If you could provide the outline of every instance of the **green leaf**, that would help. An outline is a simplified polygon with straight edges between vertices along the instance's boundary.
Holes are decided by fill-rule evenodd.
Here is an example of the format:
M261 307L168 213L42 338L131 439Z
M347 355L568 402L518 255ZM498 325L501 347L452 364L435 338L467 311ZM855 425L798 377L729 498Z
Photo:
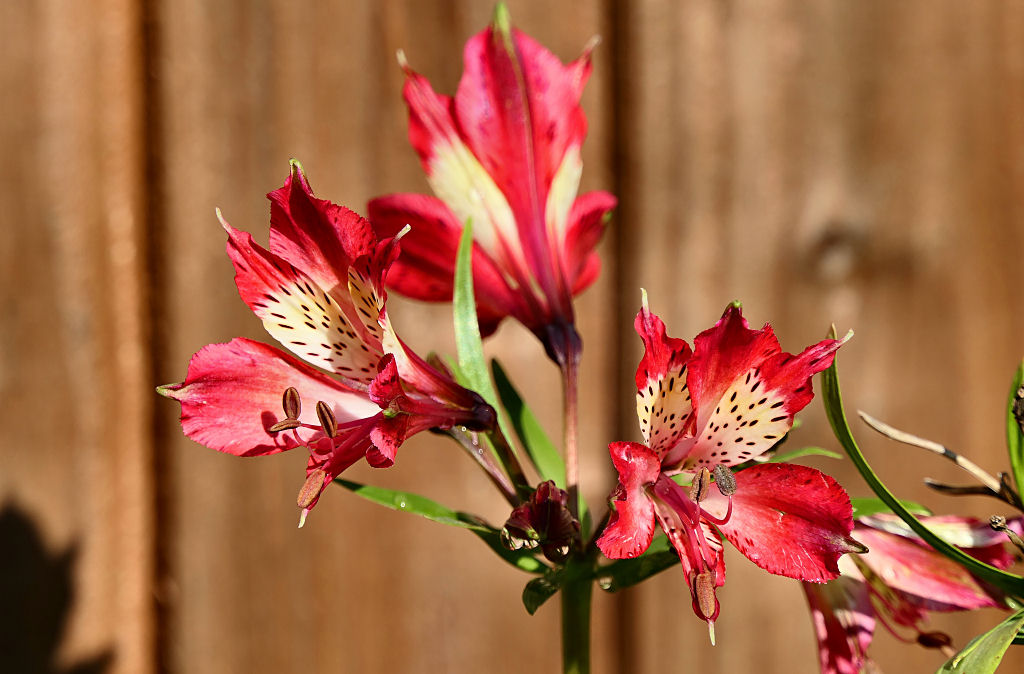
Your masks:
M881 499L873 498L851 498L851 504L853 508L853 519L874 515L880 513L892 513L892 511ZM931 511L925 507L915 502L902 500L899 502L906 510L916 515L930 515Z
M597 572L598 584L604 591L615 592L639 583L654 575L679 564L679 559L674 550L670 547L667 537L659 536L653 540L647 551L637 558L625 560L618 560L599 568Z
M776 463L788 462L800 458L808 456L822 456L835 459L841 459L843 455L834 451L819 447L811 446L772 456L767 462Z
M990 674L996 670L1008 648L1024 625L1024 611L1018 611L1007 618L994 628L976 637L939 669L939 674L944 673L959 672L973 674Z
M822 373L822 395L827 417L837 438L864 479L875 494L919 536L934 549L965 568L978 577L1017 597L1024 597L1024 578L1001 570L977 560L941 539L904 507L881 481L870 467L853 437L843 409L841 393L839 388L836 359L830 367Z
M333 481L366 500L394 510L413 513L439 523L470 530L479 537L497 554L510 564L530 573L540 573L549 568L546 564L542 563L527 550L509 551L501 545L498 530L491 527L472 514L453 510L421 495L362 484L338 478Z
M522 595L522 601L528 613L532 615L549 599L569 583L582 579L589 579L593 577L593 568L587 563L577 563L570 561L567 566L551 568L540 577L529 581L524 588Z
M530 409L526 405L498 361L492 360L491 365L498 394L524 449L533 462L542 480L553 480L560 489L566 489L565 465L558 450L549 438Z
M1017 399L1017 392L1024 383L1024 360L1022 360L1013 379L1007 405L1007 444L1010 463L1014 479L1014 484L1017 490L1024 489L1024 430L1018 422L1014 412L1014 406Z

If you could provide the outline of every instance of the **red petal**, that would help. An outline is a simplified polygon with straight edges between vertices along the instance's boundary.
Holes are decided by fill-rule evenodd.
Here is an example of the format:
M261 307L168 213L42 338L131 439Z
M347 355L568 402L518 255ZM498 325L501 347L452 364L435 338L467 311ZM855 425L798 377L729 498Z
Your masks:
M385 418L375 425L370 435L372 445L366 452L367 461L375 468L387 468L394 464L397 450L409 433L409 417L405 415L400 415L393 418Z
M690 395L686 383L687 364L693 354L685 340L667 337L664 324L658 316L649 311L645 292L642 307L635 320L635 329L644 342L645 352L636 372L635 379L637 387L637 411L644 438L655 452L661 455L668 451L688 432L692 432L691 406Z
M349 209L315 198L298 162L292 160L290 173L283 186L267 195L271 202L270 252L304 271L317 285L332 292L345 283L347 268L356 258L371 251L374 243L373 232L368 221Z
M211 344L198 351L189 362L187 378L183 383L164 387L161 391L182 404L181 421L184 433L192 439L213 449L240 456L254 456L275 453L305 444L324 434L305 428L271 434L266 429L285 418L282 408L282 395L288 387L297 388L302 402L300 421L315 426L319 425L315 409L317 401L323 400L331 406L339 423L372 417L380 410L363 395L352 391L294 358L270 346L239 337L227 344Z
M875 623L875 615L870 603L867 591L862 582L850 578L843 577L825 584L801 583L810 607L819 649L820 666L822 674L859 674L867 661L867 650L872 640Z
M383 237L394 236L408 224L412 228L401 240L401 255L388 274L387 285L407 297L427 301L451 302L455 259L462 228L446 205L436 198L414 194L397 194L374 199L369 205L370 218L377 235ZM473 259L474 287L482 333L490 334L505 315L526 316L521 297L510 288L496 264L479 245L474 244Z
M600 269L600 259L594 250L603 233L607 215L616 205L617 199L607 192L596 191L581 195L573 204L568 217L569 224L562 250L563 264L573 295L578 294L595 281Z
M840 555L860 548L849 536L853 526L851 505L847 493L834 479L812 468L791 464L761 464L735 473L737 486L733 499L733 513L728 522L718 527L728 540L742 553L760 567L772 573L802 580L819 582L834 579L839 573L837 563ZM701 504L707 511L720 518L725 514L728 500L714 489L711 495Z
M299 269L254 243L250 235L234 228L222 219L222 224L228 234L227 251L236 269L235 281L241 297L263 322L265 329L290 351L312 364L331 371L358 386L367 384L376 374L376 364L382 354L378 341L368 341L362 322L356 318L349 293L328 294Z
M967 610L1000 605L965 569L919 541L857 524L854 536L869 548L869 552L859 557L889 586L899 591L912 603L930 610Z
M694 438L682 442L667 460L670 464L684 459L687 467L718 464L735 465L757 457L775 445L791 428L794 414L805 406L813 397L810 376L830 366L835 352L845 340L826 340L810 347L797 356L782 352L770 325L758 331L750 330L737 305L730 305L717 325L695 337L695 351L689 367L688 383L697 412Z
M614 500L610 521L596 544L607 557L616 559L637 557L649 547L653 536L655 521L654 505L643 488L657 480L660 469L660 460L647 446L629 442L616 442L608 445L613 463L619 475L619 484L613 496Z
M393 354L386 354L379 364L379 370L378 374L369 387L369 396L371 400L383 409L387 409L392 401L404 394L402 389L395 360Z

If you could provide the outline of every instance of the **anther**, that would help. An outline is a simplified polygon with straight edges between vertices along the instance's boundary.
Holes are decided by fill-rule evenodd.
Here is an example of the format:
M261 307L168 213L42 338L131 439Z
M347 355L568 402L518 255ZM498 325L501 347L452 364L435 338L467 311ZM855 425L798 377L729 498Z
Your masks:
M304 509L308 508L320 493L327 475L325 471L321 469L316 469L307 477L298 494L297 503L299 507Z
M287 418L292 419L298 419L301 412L301 404L298 392L294 387L289 387L283 392L282 405L283 409Z
M711 478L711 473L706 467L702 466L699 471L694 477L691 483L689 493L689 498L693 501L698 503L702 501L707 497L710 486Z
M697 605L702 617L706 620L709 628L709 637L713 646L715 644L714 621L716 610L715 583L713 576L710 572L704 572L697 575L694 580L694 593L696 597Z
M300 427L301 423L298 419L292 418L288 418L272 425L267 431L274 433L282 431L289 430Z
M952 646L952 639L948 634L938 631L921 633L917 636L917 643L926 648L931 648L940 649L947 648Z
M993 515L990 519L990 527L994 530L1004 533L1013 545L1024 553L1024 540L1011 529L1007 525L1007 521L1005 517L1000 515Z
M721 493L725 496L732 496L737 490L737 486L735 478L730 469L722 464L717 464L713 470L716 485Z
M330 438L334 438L337 434L337 421L329 405L323 401L317 401L316 410L319 421L324 430L325 434Z

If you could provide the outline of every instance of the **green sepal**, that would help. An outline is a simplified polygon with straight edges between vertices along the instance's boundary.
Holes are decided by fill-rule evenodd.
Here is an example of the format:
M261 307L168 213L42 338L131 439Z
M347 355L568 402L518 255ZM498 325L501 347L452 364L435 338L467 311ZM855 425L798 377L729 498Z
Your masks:
M990 674L996 670L1011 643L1016 643L1024 623L1024 610L1012 614L992 629L974 638L958 653L951 658L938 670L938 674L958 672L973 674Z
M453 510L421 495L362 484L343 479L338 477L334 482L367 500L393 510L412 513L436 522L469 530L478 536L497 554L508 563L522 570L532 573L541 573L550 568L534 556L530 550L509 551L500 544L500 532L472 514Z
M497 359L491 361L491 367L499 397L523 448L530 458L542 480L552 480L561 490L566 488L566 468L560 453L541 426L512 383Z
M830 367L822 373L822 397L828 419L836 437L872 491L921 538L934 549L963 567L979 578L992 584L1013 596L1024 597L1024 578L1001 570L977 560L941 539L904 507L874 473L858 446L849 427L843 407L838 379L836 358ZM833 329L831 336L836 337Z
M1018 491L1024 489L1024 430L1014 414L1014 408L1017 398L1017 392L1024 383L1024 359L1015 372L1010 391L1007 404L1006 432L1009 460L1014 480L1014 485Z

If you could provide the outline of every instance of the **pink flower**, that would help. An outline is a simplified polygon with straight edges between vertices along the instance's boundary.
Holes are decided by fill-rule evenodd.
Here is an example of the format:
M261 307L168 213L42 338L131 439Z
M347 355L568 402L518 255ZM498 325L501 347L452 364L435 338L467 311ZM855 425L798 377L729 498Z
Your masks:
M182 403L182 429L188 437L213 449L239 456L262 456L301 447L310 453L306 479L298 498L303 521L327 484L364 455L373 467L390 467L404 438L428 428L461 425L481 429L492 426L495 412L475 393L461 387L417 356L396 336L388 317L382 279L400 251L396 237L377 242L368 221L346 208L315 198L298 163L294 162L283 187L270 193L271 223L269 251L254 243L251 236L220 220L228 235L227 251L236 271L235 281L241 297L263 322L264 328L295 356L244 338L206 346L192 357L185 382L161 387L160 392Z
M568 66L524 33L510 28L506 9L499 5L494 24L467 41L464 54L464 72L454 98L435 93L428 81L401 61L407 77L403 93L411 115L409 133L436 197L402 193L374 199L369 205L369 217L380 236L392 236L408 224L412 227L388 284L407 296L428 301L451 301L455 253L464 223L471 221L474 235L473 270L480 325L485 335L493 332L504 316L513 316L537 335L556 362L579 349L579 338L575 331L572 298L596 280L601 263L594 250L616 198L605 192L591 192L576 198L582 167L580 152L587 125L579 100L591 70L590 49Z
M634 324L646 348L636 373L638 415L645 444L618 441L609 448L619 478L609 524L596 544L609 558L634 558L650 546L657 521L678 554L689 584L694 613L707 622L714 643L713 624L721 609L715 592L725 581L721 536L760 567L772 573L817 583L837 578L839 556L861 548L849 535L853 525L848 495L831 477L806 466L772 463L749 466L733 474L730 468L757 459L785 436L792 426L794 415L813 398L810 376L828 367L842 341L826 339L795 356L782 351L770 326L751 331L737 305L730 305L716 325L696 337L693 351L684 340L667 337L663 322L648 310L646 297ZM673 477L687 473L691 484L684 488Z
M853 533L871 551L840 560L841 578L823 585L803 584L810 608L819 645L820 664L823 674L855 674L872 665L867 653L877 621L901 640L943 649L952 656L949 637L941 633L924 631L928 611L961 611L1001 605L998 592L981 583L962 567L929 547L897 517L888 513L858 518ZM978 559L999 568L1006 568L1014 560L1003 544L1004 536L977 519L943 516L919 518L933 531ZM1010 526L1020 530L1019 521ZM901 628L911 636L900 635Z

